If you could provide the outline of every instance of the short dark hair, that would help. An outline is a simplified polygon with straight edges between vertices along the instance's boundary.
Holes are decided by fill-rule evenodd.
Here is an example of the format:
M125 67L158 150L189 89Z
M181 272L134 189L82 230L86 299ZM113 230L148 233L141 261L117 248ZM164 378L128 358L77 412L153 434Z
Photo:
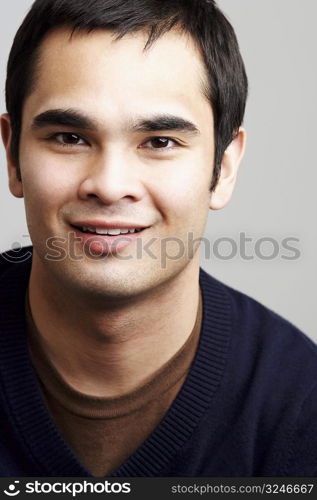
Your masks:
M6 87L6 104L12 127L12 138L11 151L21 180L19 165L19 147L22 118L22 110L25 99L31 92L34 86L36 77L36 67L41 41L51 31L62 26L69 26L72 32L79 30L89 32L100 29L111 30L120 38L129 33L144 30L148 32L148 39L144 49L148 48L163 34L176 27L189 34L196 43L203 57L208 76L208 86L205 93L213 109L215 124L215 148L214 169L211 190L216 186L219 177L224 151L233 139L243 120L248 88L246 72L234 31L230 23L216 5L215 0L36 0L16 34L10 54L8 63Z

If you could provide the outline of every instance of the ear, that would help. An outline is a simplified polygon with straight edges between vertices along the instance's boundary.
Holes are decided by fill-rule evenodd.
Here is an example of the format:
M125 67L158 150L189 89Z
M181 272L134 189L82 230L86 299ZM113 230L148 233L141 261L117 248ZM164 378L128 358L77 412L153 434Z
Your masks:
M22 183L18 176L18 167L15 163L12 156L11 150L12 132L10 118L8 114L3 114L1 117L1 132L2 138L6 152L7 164L8 175L9 181L9 187L11 192L15 197L22 198L23 196L23 188Z
M238 169L244 153L246 141L246 133L244 129L240 128L238 133L227 148L223 156L221 164L221 170L218 182L211 196L209 208L213 210L218 210L224 207L228 203L231 198L237 177Z

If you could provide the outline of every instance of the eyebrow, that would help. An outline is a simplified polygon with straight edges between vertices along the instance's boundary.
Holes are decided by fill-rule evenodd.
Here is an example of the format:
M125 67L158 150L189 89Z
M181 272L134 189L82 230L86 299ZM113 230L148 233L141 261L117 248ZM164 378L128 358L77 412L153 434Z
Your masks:
M89 130L96 130L98 126L97 122L86 116L82 113L74 109L51 109L53 110L48 110L36 116L33 120L32 129L38 129L50 126L66 126Z
M64 126L87 130L96 131L99 123L76 109L51 109L53 110L48 110L36 116L33 120L32 129L39 129L51 126ZM178 131L194 135L200 134L198 127L192 122L181 117L169 114L157 114L151 117L140 117L135 120L133 120L130 129L134 132L151 132L167 130L170 131Z
M200 132L196 125L190 121L185 119L181 117L176 116L167 114L161 115L156 115L148 119L139 119L132 127L134 131L145 132L149 132L165 130L173 131L175 130L188 133L192 135L198 135Z

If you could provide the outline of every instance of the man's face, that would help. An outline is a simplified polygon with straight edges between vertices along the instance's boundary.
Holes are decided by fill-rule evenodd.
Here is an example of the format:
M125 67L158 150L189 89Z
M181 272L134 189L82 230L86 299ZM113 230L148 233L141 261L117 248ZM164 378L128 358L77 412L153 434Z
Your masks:
M69 288L111 297L132 296L154 288L193 266L199 266L198 252L190 259L190 240L201 237L205 227L209 206L214 154L213 111L202 91L205 72L199 52L189 38L174 31L163 36L147 52L143 51L147 37L142 33L130 35L116 42L110 32L79 33L70 38L69 30L58 30L48 36L42 45L40 62L34 88L24 105L20 149L20 164L28 225L35 252L36 269L46 277L51 273ZM57 254L47 248L47 239L57 237L55 245L66 250L71 245L71 252L58 261L47 260L45 256ZM134 228L145 228L137 235L122 234L120 243L116 235L85 234L86 230L101 232L107 228L128 230ZM75 236L83 239L72 243Z

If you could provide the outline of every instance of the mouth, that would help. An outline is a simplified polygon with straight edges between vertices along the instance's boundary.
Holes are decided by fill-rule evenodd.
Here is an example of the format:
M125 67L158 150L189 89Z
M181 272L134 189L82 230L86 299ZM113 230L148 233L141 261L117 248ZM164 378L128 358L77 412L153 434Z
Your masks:
M107 227L109 228L80 225L74 225L70 225L76 230L81 232L85 234L93 235L108 236L112 236L116 237L122 235L128 235L133 234L140 233L148 228L145 227L142 228L138 227L125 227L127 228L121 227Z
M76 236L80 238L79 241L83 244L86 251L94 255L102 255L115 254L119 253L131 244L136 241L149 226L140 227L140 225L136 225L119 222L120 223L91 222L82 221L69 224L75 232Z

